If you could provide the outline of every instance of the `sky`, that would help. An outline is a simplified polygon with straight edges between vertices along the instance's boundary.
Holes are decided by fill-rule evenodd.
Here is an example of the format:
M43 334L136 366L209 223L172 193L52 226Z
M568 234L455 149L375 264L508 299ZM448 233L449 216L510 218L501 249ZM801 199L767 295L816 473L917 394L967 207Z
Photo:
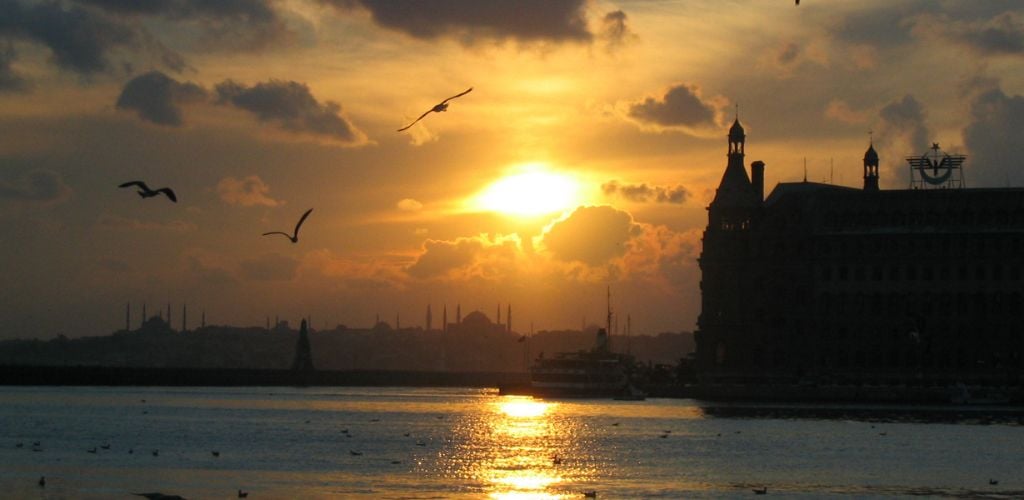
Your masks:
M124 326L127 303L136 327L144 302L150 315L171 305L176 329L185 303L192 328L204 310L208 324L263 325L268 317L311 318L315 327L370 327L376 319L422 327L429 303L437 327L443 313L481 311L491 318L511 305L513 330L580 328L582 323L604 323L607 286L623 331L628 314L634 334L694 330L700 310L699 258L708 205L726 165L726 131L737 115L747 132L746 162L765 161L766 192L779 183L807 180L861 187L863 154L871 140L881 156L880 187L906 190L910 180L905 157L923 153L935 141L947 152L968 155L963 174L968 187L1024 186L1019 160L1024 151L1024 6L1015 1L863 0L746 1L564 0L394 2L381 0L74 0L52 1L0 0L0 273L0 339L103 335ZM144 199L118 184L134 180L176 191L177 204L161 196ZM295 244L269 231L291 232L299 216L312 207ZM435 104L473 88L403 132L397 132Z

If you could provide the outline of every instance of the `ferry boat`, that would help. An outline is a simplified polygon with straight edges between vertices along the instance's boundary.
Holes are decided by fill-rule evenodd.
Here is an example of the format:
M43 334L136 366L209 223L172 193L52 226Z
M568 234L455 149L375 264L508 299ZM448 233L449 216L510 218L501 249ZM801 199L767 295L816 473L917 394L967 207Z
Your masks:
M535 361L530 370L530 394L541 397L612 398L624 400L642 400L645 396L642 392L633 386L630 378L634 364L633 356L611 352L609 345L609 334L612 314L609 303L608 314L608 328L602 328L597 331L594 347L588 351L562 352L546 358L541 354Z

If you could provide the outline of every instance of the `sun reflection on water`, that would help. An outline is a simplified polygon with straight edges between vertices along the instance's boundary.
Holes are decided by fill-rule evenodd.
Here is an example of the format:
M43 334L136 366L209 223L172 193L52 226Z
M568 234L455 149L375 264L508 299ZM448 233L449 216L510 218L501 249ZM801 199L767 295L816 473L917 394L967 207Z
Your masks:
M467 422L455 432L461 438L447 461L447 471L456 477L469 478L482 489L481 493L493 499L551 499L566 498L574 484L584 480L594 472L588 464L590 455L584 451L585 444L579 442L581 431L577 422L560 414L561 406L557 403L534 400L528 397L504 396L488 402L487 407L478 418Z

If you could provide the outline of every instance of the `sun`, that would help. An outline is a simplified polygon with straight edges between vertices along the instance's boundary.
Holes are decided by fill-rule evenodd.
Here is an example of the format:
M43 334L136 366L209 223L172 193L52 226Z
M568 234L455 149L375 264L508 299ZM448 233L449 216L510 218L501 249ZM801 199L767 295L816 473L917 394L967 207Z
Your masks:
M552 171L542 164L531 164L519 168L516 173L504 177L493 182L473 198L471 204L473 208L517 216L530 217L565 211L578 205L580 201L580 183L572 176Z

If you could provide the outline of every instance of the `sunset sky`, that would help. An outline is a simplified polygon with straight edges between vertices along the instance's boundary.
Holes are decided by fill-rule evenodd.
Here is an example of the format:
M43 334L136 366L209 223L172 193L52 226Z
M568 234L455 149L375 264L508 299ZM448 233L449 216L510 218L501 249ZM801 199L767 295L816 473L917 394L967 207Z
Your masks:
M493 315L511 302L514 330L574 328L603 321L606 286L611 285L614 310L631 315L634 335L694 329L700 306L698 258L710 200L726 165L726 132L737 110L747 133L746 162L766 162L766 191L783 181L807 180L859 187L870 130L880 155L882 189L906 189L910 179L904 156L923 153L932 142L967 157L964 176L969 187L1024 186L1024 5L1016 1L767 1L557 0L400 2L368 0L82 0L48 1L0 0L0 271L0 338L100 335L123 327L127 301L137 326L142 301L152 314L171 302L177 329L183 302L195 327L203 309L210 324L263 325L267 316L291 320L310 315L316 327L370 327L375 318L421 326L428 303L438 326L443 306ZM173 188L179 199L143 198L117 185L130 179ZM396 132L435 104L470 87L474 90L402 133ZM307 208L314 208L295 243L263 232L289 231Z

